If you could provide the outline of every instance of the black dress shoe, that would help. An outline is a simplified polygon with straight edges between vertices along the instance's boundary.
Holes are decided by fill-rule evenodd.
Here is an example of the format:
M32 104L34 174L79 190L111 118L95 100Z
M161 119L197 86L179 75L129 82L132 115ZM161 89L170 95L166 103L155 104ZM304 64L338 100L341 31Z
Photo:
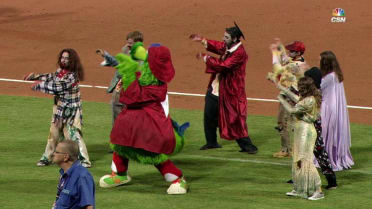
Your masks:
M218 148L222 148L222 146L218 144L214 145L210 145L206 144L207 145L203 145L200 149L201 150L213 149Z
M258 151L258 149L255 145L251 144L249 145L248 145L244 148L243 148L238 152L247 152L249 154L256 154Z
M337 187L337 185L327 185L325 188L328 190L336 189Z

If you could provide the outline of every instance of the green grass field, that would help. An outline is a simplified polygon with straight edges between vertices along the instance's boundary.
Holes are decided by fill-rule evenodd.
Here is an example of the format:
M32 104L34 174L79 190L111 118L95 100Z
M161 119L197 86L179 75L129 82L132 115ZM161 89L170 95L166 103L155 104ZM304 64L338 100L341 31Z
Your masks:
M171 196L166 194L167 185L154 166L141 165L131 161L129 171L134 180L128 185L110 189L103 189L98 187L98 181L101 176L110 173L111 155L107 153L109 149L108 142L111 129L111 116L110 105L105 103L84 102L83 107L84 119L83 134L93 166L90 170L96 182L96 207L105 209L114 208L136 209L149 208L159 209L188 208L299 208L372 208L372 161L368 161L372 156L371 126L355 124L351 125L352 139L352 146L351 150L356 165L349 171L336 172L339 186L336 190L325 191L326 198L318 201L309 201L304 199L287 197L285 193L291 190L291 185L285 183L291 176L290 159L275 159L270 156L279 149L279 135L274 129L276 118L250 115L247 121L251 138L260 150L257 155L239 154L237 145L233 142L219 140L224 148L215 150L200 151L199 147L204 144L204 136L202 122L202 111L195 111L171 109L171 116L178 122L191 121L191 126L186 133L187 142L183 152L172 158L176 165L181 168L190 186L189 194L179 196ZM46 98L19 97L0 95L0 208L7 209L29 208L31 209L50 208L55 198L58 179L58 167L54 165L46 167L36 167L36 163L44 150L48 134L52 110L52 99ZM325 177L321 175L323 185L326 185Z

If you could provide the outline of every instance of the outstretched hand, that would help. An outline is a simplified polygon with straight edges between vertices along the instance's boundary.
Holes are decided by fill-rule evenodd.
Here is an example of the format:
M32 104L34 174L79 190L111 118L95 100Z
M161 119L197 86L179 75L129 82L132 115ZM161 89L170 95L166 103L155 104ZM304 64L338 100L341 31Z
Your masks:
M285 101L284 95L280 94L277 96L277 98L281 104L282 103Z
M191 34L189 37L190 40L193 41L197 42L201 42L203 39L200 35L196 34Z
M104 51L101 49L97 49L96 52L97 55L103 56L104 55Z
M30 73L26 75L25 75L23 79L23 80L27 81L32 80L33 76L34 78L34 73Z
M199 60L202 59L207 55L204 53L199 52L196 54L196 58Z
M278 50L278 45L276 44L271 44L269 48L271 51L274 51Z
M275 81L274 76L272 72L269 72L266 77L268 81L269 81L275 84L276 80Z
M274 38L274 43L270 45L269 49L272 51L278 51L276 50L280 51L279 45L280 47L281 43L281 42L280 38Z
M274 43L278 45L282 42L281 41L280 38L274 38Z

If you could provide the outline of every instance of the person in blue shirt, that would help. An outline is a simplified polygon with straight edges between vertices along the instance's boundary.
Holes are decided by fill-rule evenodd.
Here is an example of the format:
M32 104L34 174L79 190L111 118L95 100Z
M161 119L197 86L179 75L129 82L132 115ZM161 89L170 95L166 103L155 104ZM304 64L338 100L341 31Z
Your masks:
M92 176L86 168L82 166L78 158L79 152L79 148L77 144L73 141L69 140L62 140L57 146L53 154L53 162L61 168L59 172L61 176L57 188L57 194L56 199L53 205L52 209L91 209L95 208L95 184Z

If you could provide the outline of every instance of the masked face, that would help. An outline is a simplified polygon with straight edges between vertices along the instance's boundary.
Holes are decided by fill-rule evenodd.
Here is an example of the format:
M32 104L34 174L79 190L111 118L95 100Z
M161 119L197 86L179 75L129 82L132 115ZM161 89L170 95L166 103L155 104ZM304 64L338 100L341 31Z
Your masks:
M290 49L288 56L289 54L289 58L290 57L293 59L298 58L296 57L300 56L300 52L295 51L291 50Z
M64 68L68 67L69 63L69 53L67 52L63 52L60 60L61 66L63 68Z
M228 47L229 48L234 42L234 41L229 33L225 32L223 38L223 40Z

